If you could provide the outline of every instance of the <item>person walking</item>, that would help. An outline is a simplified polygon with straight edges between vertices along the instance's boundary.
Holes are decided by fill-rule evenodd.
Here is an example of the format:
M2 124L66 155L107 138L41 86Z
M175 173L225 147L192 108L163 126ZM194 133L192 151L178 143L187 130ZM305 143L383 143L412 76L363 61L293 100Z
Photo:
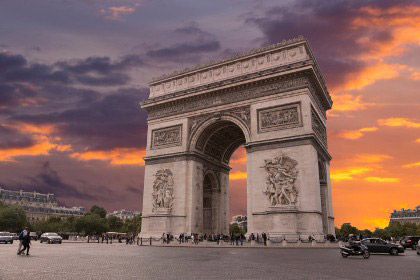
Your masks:
M18 239L19 239L19 243L17 253L17 255L21 255L20 254L22 248L24 236L29 235L29 234L26 227L25 227L23 231L19 234Z
M264 246L267 246L267 236L265 232L264 233L263 231L262 236L264 242Z
M23 238L22 242L23 248L19 253L18 255L24 254L25 249L26 251L26 255L29 256L29 252L31 240L30 239L30 235L27 233Z

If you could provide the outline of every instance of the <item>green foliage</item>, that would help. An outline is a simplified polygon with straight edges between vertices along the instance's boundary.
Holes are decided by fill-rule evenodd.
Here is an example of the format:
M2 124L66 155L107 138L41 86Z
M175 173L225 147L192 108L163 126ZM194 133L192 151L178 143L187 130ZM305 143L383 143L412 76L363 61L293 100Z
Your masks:
M21 207L16 205L6 205L2 204L1 206L0 204L0 230L4 231L13 232L17 232L23 229L27 222L25 210Z
M99 216L100 215L94 214L91 214L81 217L75 221L75 231L77 232L81 232L87 235L90 235L101 234L107 231L108 231L108 227L106 219Z
M137 215L132 218L133 219L128 219L125 221L123 226L121 230L122 232L133 233L138 234L141 230L141 223L142 219L141 215Z
M107 224L110 231L119 232L120 232L124 224L123 220L118 217L114 216L110 216L105 220L107 220Z
M376 228L374 232L372 232L366 229L364 230L359 230L355 227L351 226L351 224L347 223L343 224L340 229L336 228L336 236L346 237L350 234L361 234L364 236L373 236L383 238L389 238L391 237L396 238L400 238L405 236L416 235L420 235L420 226L413 223L404 223L402 224L398 222L390 222L386 228L382 229Z
M104 218L106 217L107 211L103 208L96 205L93 205L90 210L90 213L95 214L97 214L99 217Z
M234 224L230 224L229 229L229 234L240 235L238 234L243 234L247 233L236 223L232 223Z

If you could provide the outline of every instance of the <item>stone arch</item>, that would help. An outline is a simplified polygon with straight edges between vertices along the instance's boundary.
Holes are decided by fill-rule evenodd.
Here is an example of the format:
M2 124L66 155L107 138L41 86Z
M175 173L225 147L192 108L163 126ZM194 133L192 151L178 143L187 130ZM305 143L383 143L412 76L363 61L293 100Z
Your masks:
M250 142L250 135L249 126L242 120L234 116L228 115L221 115L210 117L199 124L192 132L188 146L190 152L196 152L211 156L214 159L223 163L228 164L230 157L237 148L241 145Z

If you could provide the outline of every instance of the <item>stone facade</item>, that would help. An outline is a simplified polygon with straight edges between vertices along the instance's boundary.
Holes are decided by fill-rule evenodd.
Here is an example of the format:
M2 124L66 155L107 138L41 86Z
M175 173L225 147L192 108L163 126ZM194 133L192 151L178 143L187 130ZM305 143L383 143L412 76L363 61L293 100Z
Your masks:
M11 205L18 205L22 207L26 212L27 218L30 221L42 220L46 220L50 217L60 217L79 216L83 216L85 212L85 207L74 207L68 208L59 206L57 202L56 198L54 194L45 194L34 192L13 191L0 188L0 202Z
M394 210L393 214L392 212L390 218L391 222L393 221L402 223L406 223L410 222L411 223L420 224L420 205L413 209L414 210L408 209L401 209L400 211Z
M119 218L122 220L126 220L134 218L136 216L141 215L141 212L135 211L131 211L123 209L119 210L116 210L106 214L107 217L114 216Z
M247 152L247 203L248 233L267 232L270 236L283 235L315 235L334 234L334 222L329 169L331 157L328 153L326 131L326 111L331 108L332 102L308 43L303 37L294 39L217 62L189 69L156 79L151 82L149 98L140 104L148 113L148 131L143 202L142 237L161 236L165 231L177 235L182 232L193 233L229 233L229 161L232 154L239 146L244 145Z

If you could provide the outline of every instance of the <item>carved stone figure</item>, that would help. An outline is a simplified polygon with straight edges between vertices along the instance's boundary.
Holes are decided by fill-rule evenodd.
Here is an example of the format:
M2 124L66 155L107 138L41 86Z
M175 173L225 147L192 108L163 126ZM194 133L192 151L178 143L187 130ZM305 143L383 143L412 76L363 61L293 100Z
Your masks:
M173 173L168 169L163 169L157 171L155 175L156 178L153 185L153 211L160 209L172 209L174 197L173 192Z
M260 110L258 115L259 121L259 128L261 132L265 131L269 131L275 129L287 128L293 126L300 125L299 110L298 111L299 105L298 104L294 105L279 106L274 108Z
M296 205L298 197L298 191L295 185L297 177L298 171L296 167L298 163L294 160L287 156L281 154L269 160L265 160L265 164L262 168L266 170L267 174L266 181L266 187L263 192L267 195L269 199L272 206L291 205Z

